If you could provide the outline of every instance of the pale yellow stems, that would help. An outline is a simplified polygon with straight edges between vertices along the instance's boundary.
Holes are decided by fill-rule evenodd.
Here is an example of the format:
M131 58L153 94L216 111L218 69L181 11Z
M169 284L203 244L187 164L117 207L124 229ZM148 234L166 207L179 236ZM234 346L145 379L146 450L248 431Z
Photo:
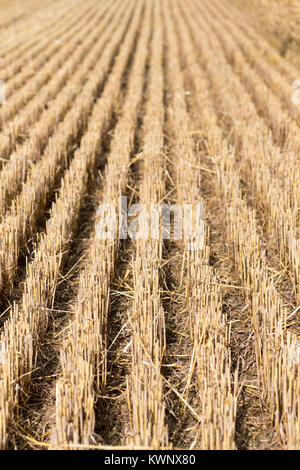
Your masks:
M14 413L18 403L27 398L27 392L36 359L35 353L37 342L47 326L47 307L53 304L59 270L63 261L66 250L77 224L83 196L86 192L88 181L88 172L94 169L98 156L97 151L100 145L103 132L108 126L112 112L120 92L120 82L123 75L139 24L137 17L128 32L117 57L112 72L102 95L98 100L89 119L88 130L82 139L80 148L75 153L73 161L62 182L62 186L56 202L53 206L50 218L47 223L45 233L41 235L35 254L34 260L28 265L23 297L20 307L14 306L5 325L1 339L7 349L7 360L2 368L0 382L0 395L4 397L5 408L1 409L0 419L2 434L0 439L1 447L8 446L9 439L8 420ZM118 25L118 29L96 68L95 77L90 79L90 84L82 101L94 100L95 93L105 74L105 63L108 58L108 50L113 55L127 30L128 22L131 17L132 9L127 10L120 23L126 5L123 6L115 17L114 22Z
M62 9L59 17L56 17L55 21L49 22L41 21L42 25L35 19L39 27L40 33L35 36L33 41L34 29L30 30L30 24L26 23L26 29L23 33L23 41L21 41L19 47L15 43L15 47L7 48L2 53L0 61L1 71L1 80L5 82L6 86L6 94L7 98L11 98L15 92L29 80L41 66L45 65L45 51L51 51L55 52L59 51L59 43L62 44L65 39L69 37L70 30L76 26L76 24L84 15L96 10L95 0L90 0L86 3L78 6L78 1L74 4ZM30 37L26 42L24 38L29 29L31 32ZM52 18L56 16L58 12L56 4L56 13L52 12ZM17 39L13 33L14 42ZM4 47L2 41L0 47ZM28 67L23 66L29 63ZM53 9L55 12L55 4Z
M0 135L0 140L1 158L4 158L3 164L8 157L10 152L15 147L16 141L22 136L22 127L18 121L21 113L27 113L27 117L29 125L35 122L45 108L47 96L51 99L51 95L50 90L53 85L53 75L58 77L61 73L63 66L78 43L77 35L81 37L81 30L88 22L93 20L93 10L86 12L82 12L82 15L78 15L77 20L74 24L70 18L70 25L67 29L66 33L56 40L54 34L52 42L45 47L41 56L31 67L23 67L21 73L17 75L12 83L8 82L5 86L5 96L6 104L0 108L0 121L2 131ZM39 95L41 91L41 101L39 101ZM46 97L42 97L45 92ZM97 8L94 14L97 14ZM31 113L27 112L31 109ZM24 131L26 134L26 127Z
M60 23L58 16L62 19L70 13L74 13L76 9L78 9L83 2L83 0L71 0L62 7L60 0L47 0L47 2L43 3L42 8L36 8L33 13L32 9L29 15L21 21L14 22L5 29L1 29L0 36L1 41L0 50L3 58L14 50L18 54L15 58L19 56L34 44L33 39L26 34L29 28L31 32L37 36L34 37L38 40L43 37L42 33L45 33L48 28ZM25 49L19 49L22 45ZM59 5L61 9L57 9ZM15 41L15 49L13 46Z
M300 38L299 27L300 29L300 9L298 0L253 0L247 3L247 8L245 12L245 3L241 0L227 1L222 0L219 2L223 13L231 16L238 24L242 24L246 28L251 30L251 37L261 37L263 47L264 43L270 47L270 43L274 44L274 50L283 57L289 57L288 51L291 49L293 53L290 58L292 62L296 52L295 47L298 43ZM289 60L284 60L287 64ZM263 35L268 38L264 39Z
M300 203L300 193L299 186L300 172L295 151L282 151L272 141L269 134L269 130L265 123L258 115L252 101L232 69L225 63L223 75L227 74L232 77L228 85L228 93L220 90L221 78L211 73L211 79L215 86L220 105L225 109L226 115L230 117L229 123L233 129L232 133L236 144L242 148L243 163L242 168L245 180L249 177L248 172L250 167L251 177L254 181L259 196L259 200L262 210L270 216L269 228L278 241L278 245L283 263L291 266L291 275L297 304L300 300L300 279L299 260L300 251L297 242L297 233L300 220L300 216L298 208ZM230 50L235 56L236 68L241 71L245 63L243 56L237 52L237 44L231 42L229 35L222 31L221 25L216 31L215 24L208 15L205 22L201 19L205 14L205 9L203 14L199 17L203 27L214 48L218 53L218 57L224 55L220 44L209 28L210 25L217 35L219 29L222 33L222 43L226 49L229 43ZM259 106L268 107L263 96L268 95L267 91L261 94L263 100ZM251 68L247 68L246 79L251 81ZM275 114L281 112L280 107L275 103ZM246 129L244 124L248 122L252 124ZM298 131L293 128L293 134L297 135ZM209 61L214 62L214 57L209 57ZM212 70L213 64L208 69Z
M160 271L162 267L162 238L160 233L157 239L152 239L150 229L147 237L145 233L134 242L136 246L135 257L133 261L133 275L134 297L130 322L132 329L131 347L132 351L132 371L129 383L130 385L128 392L130 399L131 429L128 443L135 448L148 447L155 449L161 449L168 448L168 432L165 422L165 405L163 399L163 380L161 376L161 366L165 349L165 322L161 296L161 286ZM143 125L143 146L140 163L143 171L143 177L139 188L140 202L150 215L152 204L159 204L166 192L165 185L164 162L163 154L164 146L164 84L163 61L163 33L159 1L155 1L153 7L153 33L150 50L150 64L148 84L146 92L146 107Z
M97 232L91 240L86 267L81 273L77 306L74 313L74 320L62 347L61 357L62 363L62 374L56 386L56 423L52 433L52 446L56 448L67 448L82 444L87 446L91 441L95 422L94 409L97 393L105 391L107 367L107 330L110 283L113 275L118 243L111 239L102 240L97 237ZM133 149L133 137L137 120L139 106L141 102L151 22L150 17L151 8L146 5L141 24L140 20L141 14L145 6L145 2L139 2L133 18L132 28L125 41L121 53L122 62L127 60L134 42L139 28L142 32L137 43L132 66L129 72L128 89L126 94L121 117L115 129L106 171L106 175L111 174L117 169L113 177L116 182L120 174L118 167L120 160L123 168L123 183L114 195L110 190L110 178L104 176L103 201L116 201L125 189L130 161L130 155ZM109 110L119 91L118 69L113 70L97 107L98 117L94 125L98 127L100 122L105 122L103 112L105 108ZM75 398L75 403L68 400L71 393ZM77 374L78 368L86 373Z
M57 127L72 106L76 97L83 89L88 79L85 69L77 66L83 62L90 68L96 63L87 60L91 55L94 46L99 36L110 24L115 11L104 4L104 8L89 21L84 18L80 32L75 41L71 42L63 70L53 76L53 77L30 104L16 116L12 128L11 135L7 132L2 141L0 135L0 150L2 156L8 155L9 159L0 173L0 216L3 217L9 205L20 189L32 167L42 156L45 148ZM27 139L21 144L16 149L10 156L9 151L14 147L16 139L21 136L26 137L22 132L28 132L30 127L30 132ZM100 46L105 45L109 37L104 35ZM46 103L48 107L44 110Z
M207 264L209 250L206 243L205 230L203 227L203 239L199 240L199 246L193 250L189 250L188 240L183 240L186 252L186 301L190 314L191 336L193 343L190 373L196 370L196 383L201 405L197 411L200 418L199 427L199 436L194 445L202 449L235 449L234 437L237 395L237 375L233 379L235 386L231 388L231 365L230 352L227 348L226 341L226 323L221 313L221 300L219 288L213 287L210 281L214 276ZM176 177L176 186L179 202L183 204L203 204L201 193L201 165L196 154L192 136L192 129L186 103L186 95L184 85L184 77L180 67L180 46L185 57L191 47L189 37L183 32L184 40L180 42L172 21L173 9L179 35L184 31L184 26L176 4L168 2L169 12L165 9L165 18L167 34L168 60L167 64L168 78L168 85L171 91L170 110L170 117L172 133L174 137L174 164L177 168ZM205 324L201 319L204 306L200 285L206 286L211 296L215 295L218 299L218 308L211 307L210 314L213 320L211 329L206 329ZM205 369L203 375L203 363L211 363L218 364L215 375L210 373L210 369ZM189 383L193 377L188 377Z
M254 333L258 376L258 384L261 391L261 398L263 403L268 406L277 431L284 444L293 439L295 444L299 438L295 433L292 437L289 432L290 428L296 429L299 417L288 412L296 397L291 390L299 390L299 364L290 360L293 351L290 347L291 339L286 338L287 311L275 288L266 266L266 262L260 239L257 233L255 212L250 210L242 197L239 185L239 173L233 153L228 147L222 158L215 159L217 176L216 189L227 217L226 227L231 240L235 240L234 247L234 255L236 267L244 287L251 290L247 297L251 299L252 309L252 321ZM220 83L211 73L216 64L215 58L216 46L212 49L215 44L209 34L201 35L199 42L209 76L216 94ZM192 10L187 9L188 24L195 38L199 27L192 14ZM210 111L210 117L207 122L207 132L216 135L216 130L214 113ZM227 104L226 113L234 113L235 101L222 102ZM223 66L224 62L218 61L218 67L223 70L222 77L226 74L230 77L230 70ZM282 366L288 362L292 365L289 370ZM219 149L219 143L216 148L211 150L213 156ZM290 393L286 392L287 384L291 384ZM202 119L208 116L207 112L202 112ZM205 43L208 37L211 42ZM203 108L207 101L203 100ZM211 121L211 131L208 130ZM244 96L241 92L240 99Z
M72 151L79 135L86 128L88 117L99 88L105 79L114 53L118 46L119 36L108 42L111 35L115 30L117 24L113 21L109 23L99 40L90 50L85 58L83 63L63 91L62 101L58 100L56 111L61 106L61 114L65 109L67 113L64 120L60 122L58 128L47 144L42 158L32 167L20 194L13 202L11 209L3 220L1 226L1 247L9 246L9 250L0 250L0 289L7 288L9 291L18 268L18 259L21 248L30 233L34 232L38 218L43 210L59 176L68 163L68 156ZM14 188L13 181L19 182L23 180L27 167L30 163L30 152L23 156L22 160L14 159L6 166L2 173L4 190L2 194L7 195L10 187ZM106 23L107 17L99 26L101 32ZM89 70L94 73L88 75ZM117 8L117 2L113 8Z

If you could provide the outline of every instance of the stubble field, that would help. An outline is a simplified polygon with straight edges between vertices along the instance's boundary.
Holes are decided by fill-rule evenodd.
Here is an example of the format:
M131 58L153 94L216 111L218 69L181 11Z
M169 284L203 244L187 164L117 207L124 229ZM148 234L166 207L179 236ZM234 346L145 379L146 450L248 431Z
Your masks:
M0 73L2 101L0 111L0 449L300 449L300 102L297 61L299 6L286 10L286 2L255 1L246 3L237 0L51 0L2 1L0 9ZM138 237L99 237L100 209L105 203L117 211L120 197L127 197L129 207L139 203L150 213L152 205L204 206L204 238L191 250L189 237L142 236ZM289 13L293 21L287 33L286 26Z

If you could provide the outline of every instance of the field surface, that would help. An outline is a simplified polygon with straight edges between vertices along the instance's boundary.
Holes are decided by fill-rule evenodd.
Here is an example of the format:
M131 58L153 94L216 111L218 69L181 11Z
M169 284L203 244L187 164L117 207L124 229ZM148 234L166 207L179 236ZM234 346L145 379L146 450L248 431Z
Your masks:
M0 376L0 449L300 449L300 74L298 66L300 10L297 2L258 0L243 2L239 0L13 0L0 3ZM104 203L114 210L118 223L123 217L119 209L120 197L126 197L133 221L135 204L142 204L146 215L154 205L203 207L204 233L192 250L189 235L165 237L162 231L135 237L98 236Z

